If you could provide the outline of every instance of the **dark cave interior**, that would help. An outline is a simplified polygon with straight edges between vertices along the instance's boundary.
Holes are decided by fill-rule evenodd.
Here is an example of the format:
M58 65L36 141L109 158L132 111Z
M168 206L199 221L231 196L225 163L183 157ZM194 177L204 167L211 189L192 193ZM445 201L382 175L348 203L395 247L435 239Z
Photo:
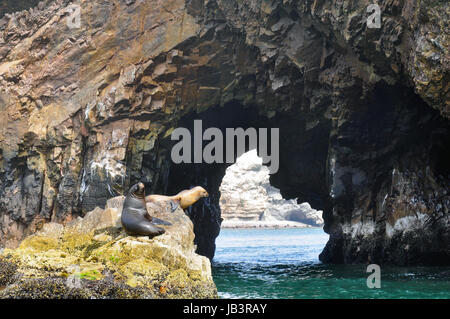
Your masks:
M315 208L320 209L327 198L326 177L325 171L327 158L328 138L330 122L325 121L309 131L305 131L305 120L292 114L284 114L276 115L270 119L260 115L255 107L242 107L238 102L233 102L221 107L215 107L198 114L191 113L181 119L178 126L188 128L192 133L194 120L201 118L204 130L210 127L217 127L224 133L226 128L269 128L280 128L279 153L280 162L278 171L270 177L271 184L280 188L284 198L293 198L298 197L302 200L310 202ZM188 213L194 223L198 252L212 258L214 251L214 246L211 242L211 236L215 237L219 234L220 226L219 188L226 169L231 164L227 163L198 164L192 163L171 164L166 193L174 194L184 189L200 185L208 190L210 197L206 199L200 204L190 207ZM203 235L204 229L214 230L213 232ZM247 138L245 151L249 150L249 142ZM237 157L236 142L234 156ZM291 167L296 167L295 171L289 171ZM271 148L269 136L268 140L270 153ZM210 141L203 141L204 146Z
M191 112L182 117L176 127L186 127L190 132L193 140L194 120L202 120L203 131L210 127L217 127L224 133L226 128L280 128L279 151L279 171L269 177L271 184L280 189L282 195L285 199L298 198L298 202L308 202L316 209L324 210L324 217L326 222L325 231L333 232L331 207L336 207L343 212L339 218L344 218L351 213L364 193L371 192L376 196L386 184L391 167L403 167L407 169L414 161L427 162L435 176L441 176L443 181L448 174L446 164L450 159L449 154L448 125L439 115L408 89L386 85L377 85L367 103L362 103L356 107L344 123L333 123L330 119L309 117L295 112L276 113L272 118L260 115L256 106L243 107L239 102L233 101L222 107L218 106L199 113ZM210 197L189 208L187 212L193 222L196 235L197 252L210 258L214 256L215 246L214 241L220 230L219 187L229 163L184 163L178 164L170 163L163 189L165 194L176 194L181 190L200 185L208 190ZM327 175L331 153L343 163L364 173L359 177L349 173L340 176L340 184L336 186L337 195L334 199L330 191L333 186L332 176ZM161 142L161 148L170 149L174 142L167 138ZM373 199L369 207L376 207L377 201ZM211 141L202 141L204 146Z

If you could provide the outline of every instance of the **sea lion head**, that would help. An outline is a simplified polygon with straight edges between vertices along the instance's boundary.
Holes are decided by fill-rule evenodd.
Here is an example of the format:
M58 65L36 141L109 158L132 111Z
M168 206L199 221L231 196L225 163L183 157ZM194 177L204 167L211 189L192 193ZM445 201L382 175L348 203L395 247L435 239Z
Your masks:
M139 182L131 187L129 191L129 194L134 197L139 198L145 198L145 185L141 182Z
M207 191L202 187L200 186L196 186L195 188L198 192L201 198L202 197L208 197L209 195Z

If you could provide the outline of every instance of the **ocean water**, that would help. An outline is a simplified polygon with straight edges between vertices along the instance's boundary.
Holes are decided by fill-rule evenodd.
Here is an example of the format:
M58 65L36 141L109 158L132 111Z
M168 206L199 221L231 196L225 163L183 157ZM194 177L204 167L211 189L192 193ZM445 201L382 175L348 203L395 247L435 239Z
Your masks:
M368 289L367 278L371 273L367 273L366 265L328 265L320 263L318 256L328 240L328 235L320 228L303 228L299 229L222 229L216 241L216 252L213 262L213 277L221 298L281 298L285 299L322 298L383 298L387 299L410 298L450 298L450 267L403 267L381 266L381 288Z

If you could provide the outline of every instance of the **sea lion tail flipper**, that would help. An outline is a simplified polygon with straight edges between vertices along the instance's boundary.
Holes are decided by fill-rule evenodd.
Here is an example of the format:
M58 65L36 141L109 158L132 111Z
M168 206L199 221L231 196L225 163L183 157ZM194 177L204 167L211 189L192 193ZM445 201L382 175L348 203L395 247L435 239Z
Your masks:
M171 223L158 218L154 217L153 216L152 223L152 224L163 225L171 226L173 224Z
M180 206L180 202L179 198L175 198L169 201L171 210L171 212L173 212Z
M153 224L153 222L145 225L145 227L146 233L143 235L147 235L151 238L161 235L165 233L165 231L164 229Z

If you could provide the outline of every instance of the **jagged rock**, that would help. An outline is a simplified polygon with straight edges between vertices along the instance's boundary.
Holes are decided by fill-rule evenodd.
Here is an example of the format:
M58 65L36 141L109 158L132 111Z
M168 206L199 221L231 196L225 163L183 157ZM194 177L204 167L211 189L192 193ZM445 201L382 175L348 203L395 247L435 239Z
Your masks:
M45 224L42 230L24 240L16 250L5 249L0 256L0 298L184 298L215 298L217 293L211 275L211 267L208 258L195 254L193 227L192 223L182 210L178 209L173 212L161 210L151 213L171 222L173 226L165 226L166 234L153 238L128 236L118 224L120 217L116 208L101 209L97 208L84 217L73 221L65 226L55 223ZM112 199L112 202L119 203L122 197Z
M278 189L270 185L269 178L269 169L262 165L262 159L257 156L256 150L252 150L242 155L237 160L235 164L227 168L226 172L219 190L221 194L220 202L223 221L222 226L226 227L231 224L234 227L238 225L242 227L248 226L257 227L257 221L261 221L260 226L268 225L269 226L285 225L290 226L306 226L304 224L315 226L323 226L322 211L313 210L308 203L297 204L296 199L287 200L283 199ZM286 221L294 221L302 224L296 225L293 223L283 223Z

